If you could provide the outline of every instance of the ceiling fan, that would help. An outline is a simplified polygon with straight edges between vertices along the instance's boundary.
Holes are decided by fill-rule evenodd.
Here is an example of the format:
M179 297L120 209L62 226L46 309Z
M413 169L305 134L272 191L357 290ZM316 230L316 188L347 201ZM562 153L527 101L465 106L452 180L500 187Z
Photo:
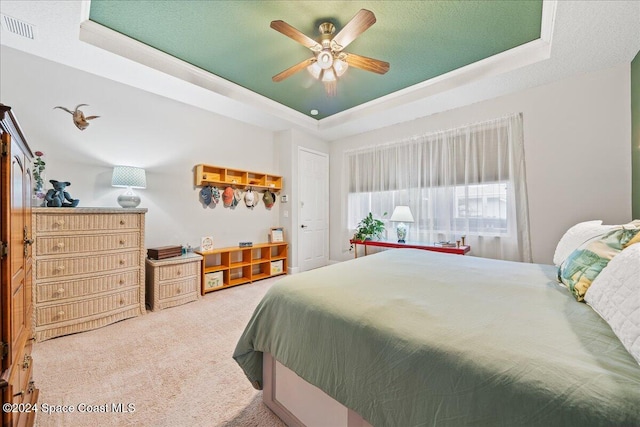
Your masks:
M346 70L350 66L379 74L385 74L390 68L389 63L379 60L342 51L355 39L376 22L375 15L370 10L362 9L334 36L335 26L329 22L325 22L319 25L320 37L319 41L312 39L282 20L272 20L270 27L313 51L314 56L288 68L271 78L275 82L279 82L306 68L317 79L322 81L328 94L335 95L336 91L336 84L338 77L342 76Z

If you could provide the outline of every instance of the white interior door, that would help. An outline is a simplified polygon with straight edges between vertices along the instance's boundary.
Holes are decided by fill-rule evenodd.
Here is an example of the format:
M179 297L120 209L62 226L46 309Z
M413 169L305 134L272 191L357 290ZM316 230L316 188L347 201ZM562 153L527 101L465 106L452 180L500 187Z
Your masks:
M298 152L298 179L299 184L298 225L298 255L300 271L304 271L324 266L328 263L328 246L329 234L328 223L329 207L328 186L329 172L328 155L300 148Z

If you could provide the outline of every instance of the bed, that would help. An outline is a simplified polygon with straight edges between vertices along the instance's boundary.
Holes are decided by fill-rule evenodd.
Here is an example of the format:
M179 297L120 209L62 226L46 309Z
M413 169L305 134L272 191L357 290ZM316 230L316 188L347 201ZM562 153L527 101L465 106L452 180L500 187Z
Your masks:
M266 293L240 338L233 356L255 388L272 387L275 363L348 409L351 425L398 426L636 426L640 425L640 365L623 345L606 321L588 305L577 301L556 279L558 270L555 266L494 260L409 249L395 249L283 278ZM288 424L304 424L294 412L287 412ZM296 385L288 393L296 395Z

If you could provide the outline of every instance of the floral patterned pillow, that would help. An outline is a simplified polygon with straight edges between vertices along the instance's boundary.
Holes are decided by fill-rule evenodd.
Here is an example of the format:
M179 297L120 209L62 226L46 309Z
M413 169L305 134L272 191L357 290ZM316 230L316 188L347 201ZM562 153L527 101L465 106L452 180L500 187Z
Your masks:
M578 301L583 301L589 287L593 281L607 265L611 259L627 247L640 241L640 225L634 222L603 234L600 238L588 242L573 252L562 264L559 268L558 275L559 280L566 285Z

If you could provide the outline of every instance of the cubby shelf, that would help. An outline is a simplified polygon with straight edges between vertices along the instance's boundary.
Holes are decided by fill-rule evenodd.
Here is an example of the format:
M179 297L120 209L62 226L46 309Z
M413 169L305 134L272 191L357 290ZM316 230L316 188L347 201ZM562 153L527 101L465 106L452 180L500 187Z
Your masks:
M282 177L275 175L216 166L203 164L197 164L195 168L195 186L202 186L210 185L217 186L231 186L245 188L269 189L274 191L278 191L282 189Z
M262 243L247 247L231 247L215 249L208 251L195 251L203 257L201 266L202 278L202 286L201 290L202 296L206 293L279 275L286 274L287 268L287 255L288 245L285 241L277 243ZM207 277L207 273L213 273L214 279L218 279L216 286L206 285L213 282ZM223 277L219 278L221 272Z

